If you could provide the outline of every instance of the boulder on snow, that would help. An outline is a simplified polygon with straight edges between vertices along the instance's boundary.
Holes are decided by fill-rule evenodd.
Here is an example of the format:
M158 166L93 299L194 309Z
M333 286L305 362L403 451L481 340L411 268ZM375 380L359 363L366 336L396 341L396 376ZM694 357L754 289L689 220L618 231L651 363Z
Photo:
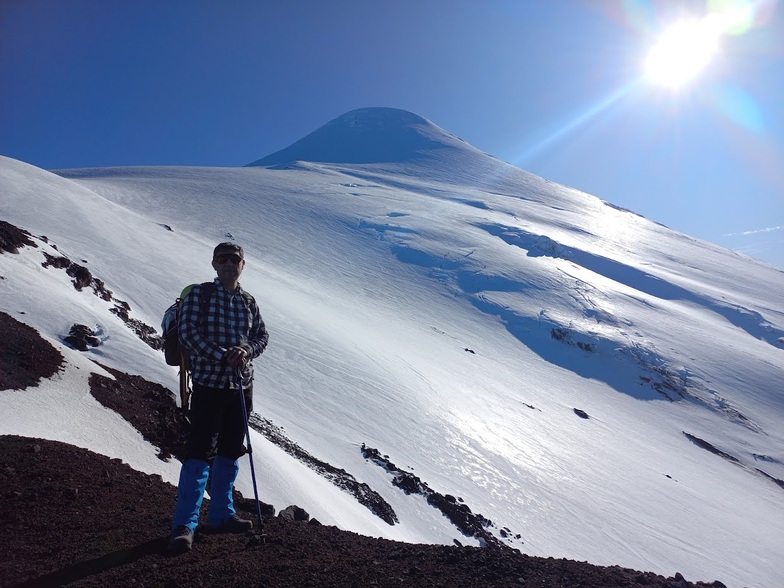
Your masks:
M300 507L295 505L291 505L281 511L277 516L293 521L308 522L311 516L305 510Z
M70 329L69 335L64 338L64 342L70 346L81 351L87 351L89 347L96 347L100 345L100 340L94 331L85 325L75 324Z

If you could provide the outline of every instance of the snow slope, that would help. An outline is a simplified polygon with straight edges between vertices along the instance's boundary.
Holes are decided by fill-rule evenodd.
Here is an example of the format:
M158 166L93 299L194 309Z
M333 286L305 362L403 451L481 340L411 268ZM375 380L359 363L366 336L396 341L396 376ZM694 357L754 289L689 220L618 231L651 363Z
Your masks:
M176 373L111 312L108 304L86 291L76 292L63 271L41 268L44 250L82 263L132 309L131 316L153 326L184 284L210 279L211 247L229 237L244 245L248 262L241 283L257 297L272 336L269 349L257 362L256 409L307 451L367 483L390 503L401 521L393 527L259 435L252 436L263 498L280 509L295 502L323 522L370 535L428 543L471 542L423 499L390 485L391 475L360 454L364 442L441 493L455 496L511 534L503 540L527 553L619 565L696 579L718 578L731 586L784 586L784 271L675 232L584 193L540 179L482 153L416 115L393 109L362 109L339 117L294 145L244 168L107 168L48 172L8 158L0 159L0 218L49 240L16 255L0 254L0 309L35 327L57 347L73 323L87 324L99 332L104 343L86 354L66 349L67 369L36 389L0 393L0 432L40 436L88 447L175 482L178 464L158 461L153 448L88 395L85 369L101 371L83 356L176 388ZM247 466L237 485L246 496L252 492Z

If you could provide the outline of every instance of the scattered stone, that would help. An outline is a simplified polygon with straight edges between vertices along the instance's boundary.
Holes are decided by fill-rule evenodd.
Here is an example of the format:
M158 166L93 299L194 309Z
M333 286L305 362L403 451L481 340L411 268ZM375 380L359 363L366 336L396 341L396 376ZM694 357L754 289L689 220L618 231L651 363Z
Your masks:
M708 442L684 431L683 434L694 444L714 454L734 463L739 463L738 459L731 455L718 449Z
M557 328L551 328L551 337L559 341L569 341L569 333L565 329Z
M301 522L306 522L310 520L310 515L305 510L300 507L295 505L291 505L281 511L277 516L288 519L292 521Z
M288 438L282 428L276 426L269 420L261 417L255 413L251 413L249 420L249 426L266 437L270 441L338 487L350 493L356 500L389 525L395 525L398 521L397 515L390 504L367 484L358 482L351 474L326 462L315 457Z
M60 269L65 269L67 274L73 278L74 287L79 291L86 287L90 286L96 296L108 302L115 301L115 307L108 309L118 317L144 342L153 349L158 350L163 349L163 338L158 334L156 329L139 320L130 317L131 306L126 302L114 298L112 291L108 289L103 281L94 277L86 267L71 262L67 257L59 256L52 256L44 251L45 261L41 263L44 268L52 267ZM78 341L71 345L82 351L88 349Z
M37 247L30 233L11 224L5 221L0 220L0 255L4 252L15 254L19 254L19 248L27 246Z
M582 341L572 342L572 335L570 331L564 328L551 328L551 338L571 346L576 346L583 351L591 353L595 351L595 345L592 343L587 343Z
M71 347L81 351L86 351L91 347L95 347L99 346L101 342L96 333L87 326L79 324L74 324L71 328L69 334L62 340Z
M112 313L119 317L127 326L133 330L140 339L153 349L158 350L163 349L164 342L163 338L159 335L156 329L137 319L129 317L130 306L126 301L116 300L113 308L109 309Z
M755 468L756 471L764 477L777 484L780 488L784 489L784 480L777 478L758 468Z
M71 266L71 261L67 257L61 256L53 256L46 252L44 252L45 261L41 263L42 267L47 268L52 267L58 269L66 269Z
M458 530L468 537L472 537L489 546L505 549L511 549L488 530L495 525L491 521L478 513L473 513L468 505L449 494L443 495L434 491L418 477L411 473L399 469L386 455L382 455L377 449L366 446L363 442L361 449L363 457L372 461L393 475L392 484L402 490L407 494L423 495L428 503L442 512Z
M91 286L93 281L93 277L89 269L76 263L73 263L66 269L66 273L73 278L73 285L77 291L81 291L83 288Z

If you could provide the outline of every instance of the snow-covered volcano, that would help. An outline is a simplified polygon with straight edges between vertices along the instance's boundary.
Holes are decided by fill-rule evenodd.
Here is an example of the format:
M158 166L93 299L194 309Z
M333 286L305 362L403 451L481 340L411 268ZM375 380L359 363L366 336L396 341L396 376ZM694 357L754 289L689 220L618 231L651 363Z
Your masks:
M103 371L86 358L176 388L176 373L88 288L76 292L71 277L46 261L45 255L66 257L87 269L130 308L129 317L152 326L185 284L209 279L211 247L227 238L244 245L249 262L241 283L256 296L272 335L268 352L257 362L256 409L303 449L366 483L392 506L399 521L392 526L321 475L254 432L254 451L264 500L280 508L296 502L323 522L371 535L421 542L471 542L420 493L407 494L391 483L394 474L361 452L364 443L442 496L452 496L492 522L487 531L524 552L704 578L718 578L732 586L777 586L784 582L784 271L673 231L579 191L548 182L480 152L416 115L393 109L364 109L343 115L288 148L243 168L116 168L46 171L6 158L0 160L0 218L36 235L38 247L0 256L0 309L36 328L65 353L67 367L37 389L0 392L0 431L67 441L122 460L175 483L178 464L158 461L154 449L124 421L83 393L88 371ZM102 344L84 353L70 349L61 342L74 322L91 327ZM246 467L238 484L246 496L252 492Z
M400 109L375 107L353 110L334 119L290 146L249 164L253 166L281 165L301 160L315 162L351 164L410 162L425 158L434 151L447 150L483 155L482 153L422 117Z
M339 116L290 146L249 164L249 166L265 166L280 169L289 169L310 163L332 163L338 170L343 165L351 165L355 170L368 169L383 171L399 176L433 180L446 184L472 185L490 190L515 190L521 180L539 179L513 166L505 164L477 149L431 122L417 115L400 109L375 107L354 110Z

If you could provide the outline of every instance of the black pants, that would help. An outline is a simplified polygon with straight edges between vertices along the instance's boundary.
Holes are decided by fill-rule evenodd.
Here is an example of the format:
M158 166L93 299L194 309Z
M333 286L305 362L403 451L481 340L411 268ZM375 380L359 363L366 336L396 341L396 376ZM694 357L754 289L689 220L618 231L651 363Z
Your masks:
M244 445L245 427L241 403L238 390L211 388L194 383L191 399L190 418L191 426L186 459L197 459L211 462L217 454L235 461L246 452ZM252 384L244 388L248 415L252 410Z

